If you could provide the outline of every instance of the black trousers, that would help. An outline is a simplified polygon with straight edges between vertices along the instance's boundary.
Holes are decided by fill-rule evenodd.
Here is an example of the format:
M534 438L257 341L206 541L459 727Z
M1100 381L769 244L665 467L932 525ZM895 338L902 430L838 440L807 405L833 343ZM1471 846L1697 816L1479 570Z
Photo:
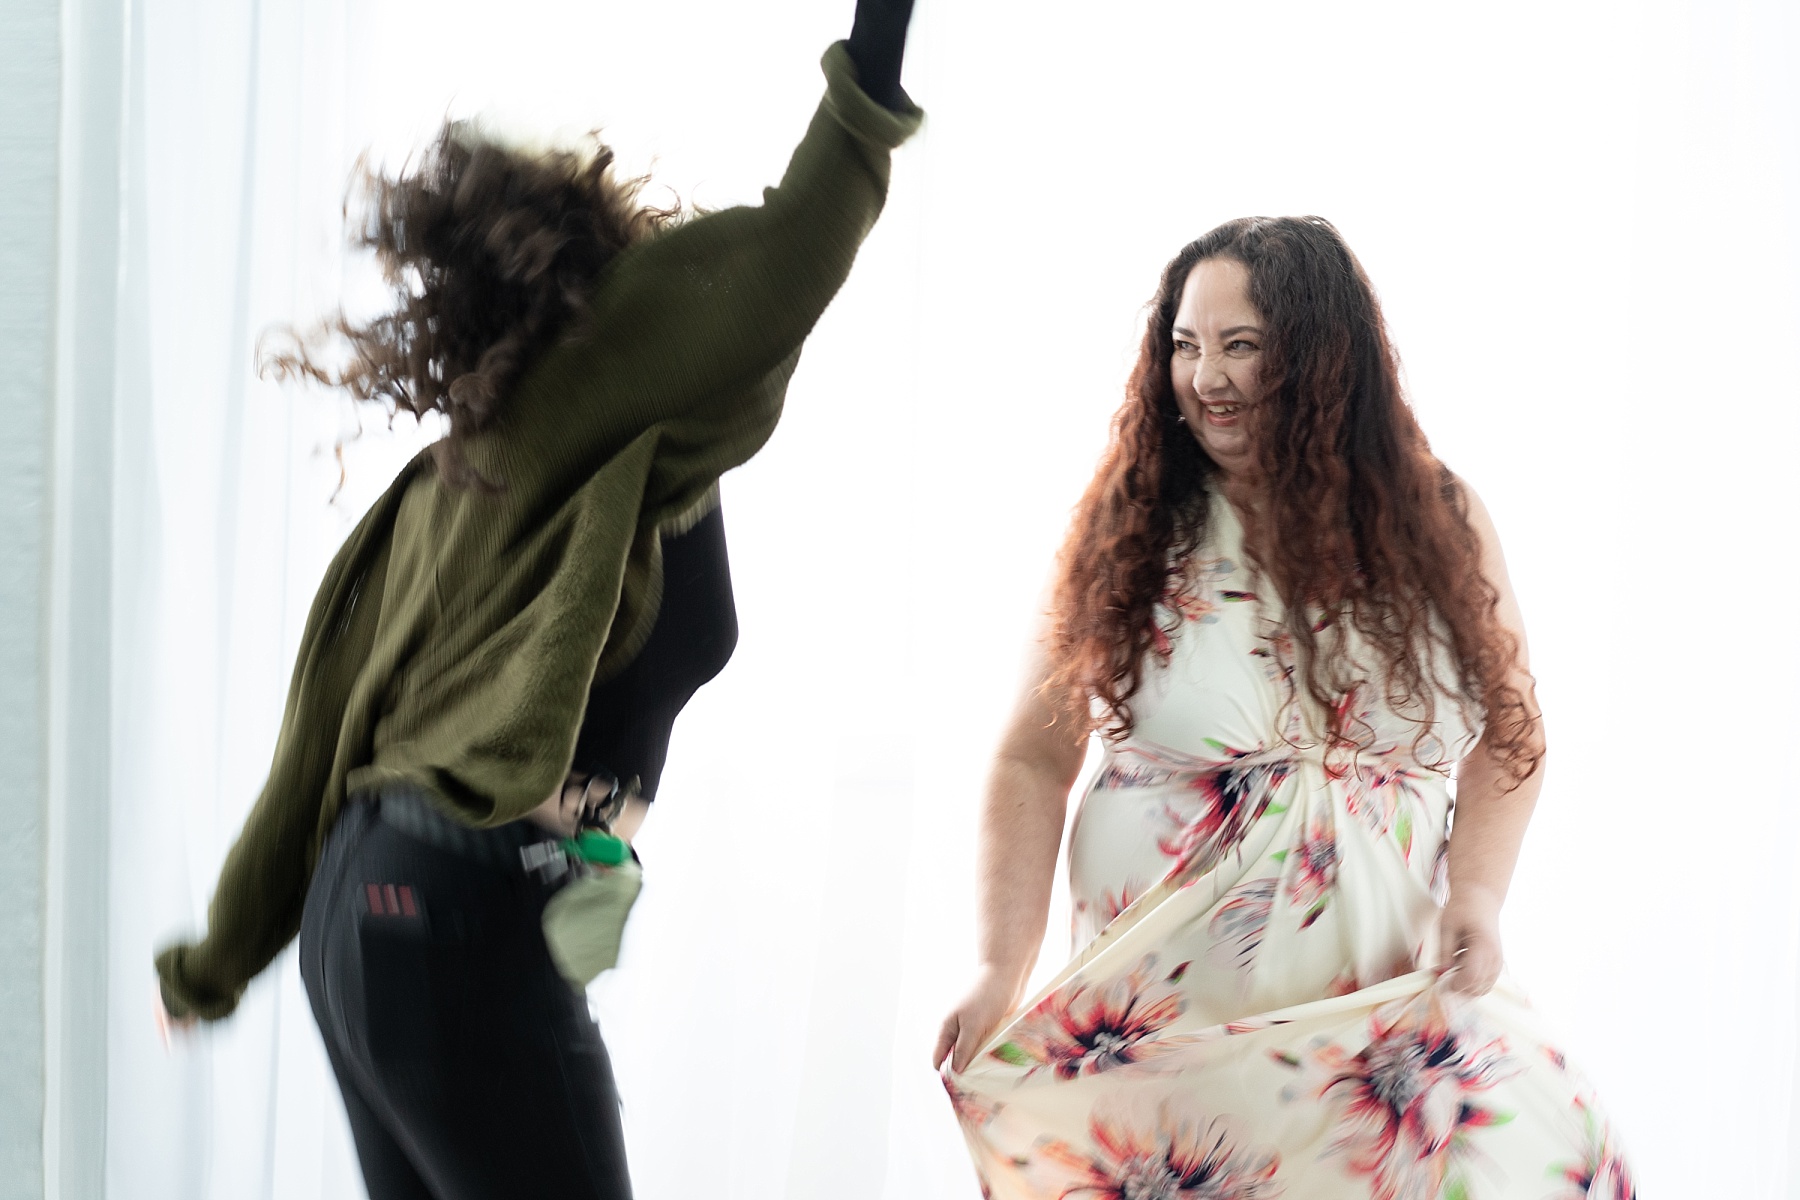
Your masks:
M484 863L404 832L379 814L379 799L347 803L325 846L306 901L300 934L301 972L345 1103L370 1200L497 1200L542 1195L567 1200L628 1200L630 1193L618 1104L608 1056L582 996L557 974L543 939L539 918L553 889L499 855ZM465 836L518 843L531 836L509 827Z

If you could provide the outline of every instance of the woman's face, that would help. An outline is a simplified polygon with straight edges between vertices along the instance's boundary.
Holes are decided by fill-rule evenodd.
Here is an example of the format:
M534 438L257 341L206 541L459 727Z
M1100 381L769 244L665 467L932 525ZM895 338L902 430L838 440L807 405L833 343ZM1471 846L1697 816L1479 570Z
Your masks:
M1248 434L1246 410L1261 400L1260 379L1264 320L1249 299L1249 270L1235 259L1213 258L1196 263L1185 282L1172 328L1174 350L1170 368L1175 397L1187 426L1208 456L1229 475L1245 476L1256 460Z

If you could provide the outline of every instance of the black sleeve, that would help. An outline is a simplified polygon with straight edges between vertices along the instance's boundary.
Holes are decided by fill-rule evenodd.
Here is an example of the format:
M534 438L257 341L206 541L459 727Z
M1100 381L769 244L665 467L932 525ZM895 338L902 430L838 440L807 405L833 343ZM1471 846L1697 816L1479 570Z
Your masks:
M845 45L858 71L858 81L865 94L889 110L899 111L905 102L900 80L906 37L914 0L858 0L852 31Z

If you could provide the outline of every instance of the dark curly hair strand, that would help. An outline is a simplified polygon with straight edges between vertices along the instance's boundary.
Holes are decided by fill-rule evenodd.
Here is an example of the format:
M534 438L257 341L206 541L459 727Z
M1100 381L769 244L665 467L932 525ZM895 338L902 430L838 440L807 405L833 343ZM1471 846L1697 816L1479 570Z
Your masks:
M428 148L392 178L359 161L345 215L361 209L352 244L374 252L392 294L392 310L365 322L352 322L341 311L304 332L277 330L287 343L263 354L262 369L279 378L304 378L347 390L355 399L422 416L435 410L448 418L448 434L432 446L438 470L452 484L494 488L504 482L478 478L460 456L462 439L488 426L503 408L508 391L536 356L565 334L579 332L577 319L605 267L623 248L679 219L679 206L657 208L639 202L646 178L616 179L613 151L593 135L591 147L530 151L502 143L468 121L448 121Z

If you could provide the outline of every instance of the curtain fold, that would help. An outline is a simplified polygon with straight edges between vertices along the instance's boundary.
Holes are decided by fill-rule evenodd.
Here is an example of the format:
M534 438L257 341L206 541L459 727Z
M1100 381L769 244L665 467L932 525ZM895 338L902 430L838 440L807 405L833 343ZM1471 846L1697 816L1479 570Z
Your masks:
M339 473L332 454L346 410L324 397L274 388L255 376L255 339L270 322L313 315L336 295L339 273L337 210L353 148L340 97L349 51L345 6L332 0L150 3L131 5L120 286L114 493L111 1004L114 1019L107 1110L109 1196L205 1198L355 1195L361 1193L339 1101L329 1078L290 954L255 985L236 1019L190 1036L168 1056L147 1033L153 982L146 956L155 945L201 924L219 864L266 772L307 601L332 549L357 514L350 503L328 504Z

